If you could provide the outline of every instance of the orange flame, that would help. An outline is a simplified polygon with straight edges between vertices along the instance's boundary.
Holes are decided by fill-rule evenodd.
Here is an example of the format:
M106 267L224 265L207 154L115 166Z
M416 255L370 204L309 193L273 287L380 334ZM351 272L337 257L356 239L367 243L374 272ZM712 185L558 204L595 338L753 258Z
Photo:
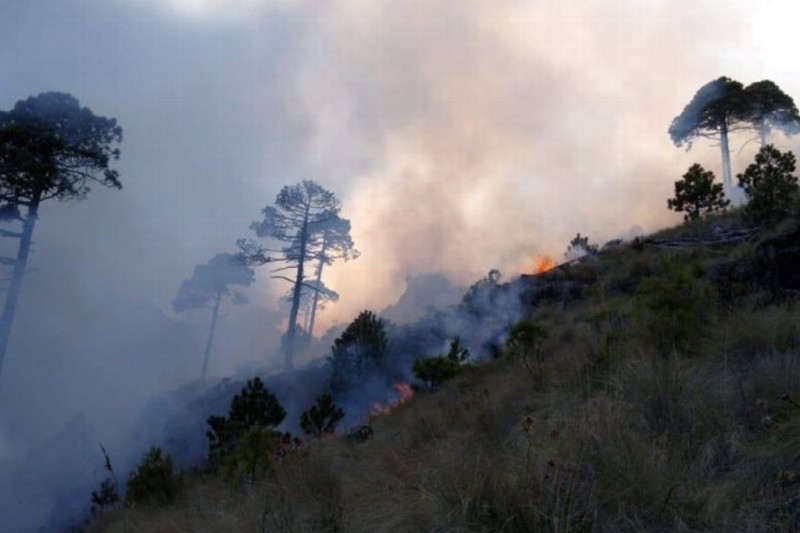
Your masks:
M414 394L414 390L410 385L406 383L398 382L393 385L393 389L398 392L399 396L395 401L395 405L405 403L409 401L413 398Z
M534 274L540 274L550 270L556 266L556 263L554 259L547 255L538 255L534 257Z
M376 416L389 414L394 408L411 400L414 395L414 390L409 384L401 382L393 384L392 388L398 393L398 397L390 401L386 404L382 404L381 402L373 402L370 414L372 416Z

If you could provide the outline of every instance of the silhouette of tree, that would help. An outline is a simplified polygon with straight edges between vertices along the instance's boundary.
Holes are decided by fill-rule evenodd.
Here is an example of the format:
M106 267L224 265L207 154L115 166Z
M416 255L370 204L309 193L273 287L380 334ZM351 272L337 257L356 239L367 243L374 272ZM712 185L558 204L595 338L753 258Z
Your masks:
M729 135L732 131L749 128L747 99L742 83L726 77L721 77L702 86L680 114L674 118L668 130L671 138L677 146L686 145L689 150L694 140L699 137L719 139L722 159L723 179L725 187L729 190L732 185L729 139Z
M114 119L95 115L89 108L81 107L79 101L71 95L57 92L49 92L17 102L11 111L0 112L0 216L5 222L21 222L21 231L0 230L0 236L20 240L16 258L0 257L0 263L13 267L0 322L0 370L7 349L14 317L30 250L32 237L41 202L53 199L61 200L82 199L90 192L90 185L94 183L117 189L121 188L118 172L109 167L112 160L119 159L119 150L114 146L122 140L122 130Z
M706 171L700 164L693 164L680 180L675 182L675 197L667 200L667 208L679 212L685 212L684 221L699 219L704 214L723 210L731 203L725 198L722 184L714 184L714 172Z
M322 247L322 236L313 230L336 218L342 205L332 192L328 191L313 181L306 180L292 186L284 186L278 194L274 206L267 206L262 211L263 219L250 224L258 237L269 239L278 247L263 246L253 240L241 239L236 242L240 249L240 258L249 264L260 265L268 264L279 265L272 269L273 278L290 282L292 286L292 298L284 351L286 371L292 371L298 326L297 321L303 287L316 291L314 286L307 282L306 269L307 263L317 258ZM291 278L282 272L294 272Z
M234 304L243 304L248 301L245 295L232 289L231 286L250 286L255 280L253 270L232 254L223 253L215 256L206 264L196 266L191 278L183 282L172 305L175 312L183 312L190 309L212 307L212 317L204 353L204 357L201 375L204 379L206 374L221 302L225 297L229 297Z
M798 192L798 177L793 174L796 168L796 159L793 153L788 151L783 153L770 144L760 150L752 164L748 166L744 173L737 175L740 184L749 200L745 210L746 214L757 223L774 224L789 215Z

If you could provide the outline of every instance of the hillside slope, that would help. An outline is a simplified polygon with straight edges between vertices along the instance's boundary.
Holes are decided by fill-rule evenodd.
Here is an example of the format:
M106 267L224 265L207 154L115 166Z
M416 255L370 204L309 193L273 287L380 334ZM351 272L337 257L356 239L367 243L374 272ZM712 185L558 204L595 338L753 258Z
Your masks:
M116 509L91 525L89 531L355 531L663 531L686 530L743 531L790 531L800 529L800 318L798 311L800 232L794 220L770 231L750 231L734 213L678 227L565 265L538 276L525 276L495 290L520 294L527 326L514 329L499 357L472 367L434 392L419 392L414 399L370 420L375 435L365 442L341 438L312 442L306 450L274 462L272 472L254 483L234 483L219 474L188 475L184 493L171 506Z

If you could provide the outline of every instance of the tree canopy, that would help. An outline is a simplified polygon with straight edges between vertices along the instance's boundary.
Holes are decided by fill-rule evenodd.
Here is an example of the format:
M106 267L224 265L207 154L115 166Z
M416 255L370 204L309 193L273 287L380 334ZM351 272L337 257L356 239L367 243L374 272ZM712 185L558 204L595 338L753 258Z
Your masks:
M751 84L744 89L745 99L747 103L745 117L759 133L762 146L766 146L766 138L773 129L778 129L788 136L800 132L800 114L792 98L786 94L773 82L769 80L763 80Z
M722 171L724 187L732 187L732 174L730 158L729 134L735 131L754 130L758 132L763 147L766 143L766 138L772 129L777 129L788 135L800 132L800 115L791 97L787 95L771 80L763 80L744 87L742 83L723 76L712 81L701 87L679 115L675 117L670 125L668 132L673 142L678 146L686 145L689 150L696 138L701 137L719 139L722 158Z
M122 130L114 119L94 115L89 108L81 107L79 101L71 95L57 92L48 92L18 102L11 111L0 112L0 200L8 203L25 205L53 198L63 200L71 198L84 198L89 191L91 182L115 188L121 188L118 172L108 166L112 160L119 159L120 151L115 145L122 140Z
M217 298L230 296L234 303L246 303L247 299L244 294L233 289L232 286L248 287L255 281L253 269L238 259L237 255L226 253L222 253L215 256L205 264L196 266L191 277L183 282L172 304L173 310L180 312L190 309L206 307Z
M13 266L0 324L0 369L6 352L32 240L40 203L50 199L64 200L85 198L94 183L117 189L121 188L118 171L110 167L111 161L119 158L120 152L116 145L122 140L122 130L115 119L95 115L89 108L81 107L79 101L68 93L49 92L17 102L11 111L0 111L0 219L5 222L21 222L21 231L0 230L0 236L20 240L16 258L0 257L0 264Z
M284 350L286 370L292 370L295 344L298 328L297 320L303 289L315 291L322 285L309 283L307 273L308 262L316 260L323 264L328 264L338 257L348 258L356 255L349 234L349 222L338 217L342 205L334 194L312 181L306 180L292 186L284 186L278 194L274 206L267 206L262 210L263 218L250 226L257 236L272 241L266 246L245 238L237 241L242 259L250 264L270 264L274 266L272 277L292 283L291 306ZM322 274L320 269L317 275L317 282ZM290 272L288 276L282 272Z
M748 166L744 173L737 175L740 184L749 200L746 208L746 214L756 222L761 223L771 224L779 221L791 212L793 202L798 192L798 177L793 174L796 169L796 159L793 153L789 151L783 153L770 144L760 150L752 164Z
M332 388L341 391L346 390L356 384L368 374L383 367L388 344L384 321L371 311L365 310L357 316L334 342L332 349L332 355L329 361L333 367Z
M679 212L685 212L684 221L699 219L704 214L723 210L731 203L725 198L722 184L714 184L714 172L706 171L701 165L694 163L683 176L681 180L675 182L675 197L667 200L667 208Z
M687 145L690 149L694 140L698 137L716 138L724 128L728 132L731 126L740 122L745 118L746 105L743 85L739 82L726 77L721 77L708 83L701 87L679 115L674 118L668 130L672 141L678 146Z
M238 256L225 253L215 255L207 264L196 266L191 278L183 282L176 297L172 302L173 311L178 312L212 306L212 317L204 354L204 358L201 376L205 378L220 307L223 298L230 297L234 304L243 304L247 302L246 296L242 293L231 288L231 286L250 286L255 280L253 269L240 260Z

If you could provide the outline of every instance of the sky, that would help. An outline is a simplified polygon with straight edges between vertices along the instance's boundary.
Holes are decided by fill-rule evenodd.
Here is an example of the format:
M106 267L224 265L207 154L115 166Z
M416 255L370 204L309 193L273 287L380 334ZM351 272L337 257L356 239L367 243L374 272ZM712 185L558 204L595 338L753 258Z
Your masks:
M800 97L794 42L800 5L791 0L491 0L5 0L0 19L0 109L9 109L19 100L51 89L71 93L97 114L117 118L125 133L118 167L123 190L94 189L86 200L43 205L34 237L34 247L0 391L0 460L14 447L2 424L12 419L8 399L45 386L75 412L97 399L91 389L72 384L70 375L95 373L101 363L111 376L115 362L112 342L88 343L84 326L102 324L115 307L174 320L169 304L183 279L217 253L234 251L236 239L253 236L248 227L283 186L311 178L338 195L361 257L327 269L324 282L342 296L319 317L321 327L348 322L362 309L381 309L398 300L408 276L441 272L455 284L468 285L496 267L508 277L530 270L537 253L560 258L577 232L600 244L640 228L647 232L681 221L665 207L675 182L695 161L720 174L719 148L701 140L688 152L671 144L666 128L702 85L724 74L746 84L770 78L791 96ZM159 372L148 392L178 384L189 376L165 349L145 361ZM271 309L286 288L262 270L249 294L252 303ZM746 135L733 138L734 172L742 172L756 148ZM36 344L42 336L68 346L83 346L83 358L72 361ZM47 420L19 421L16 427L42 434ZM774 138L781 149L797 149L797 139ZM136 372L134 362L126 359L125 372Z

